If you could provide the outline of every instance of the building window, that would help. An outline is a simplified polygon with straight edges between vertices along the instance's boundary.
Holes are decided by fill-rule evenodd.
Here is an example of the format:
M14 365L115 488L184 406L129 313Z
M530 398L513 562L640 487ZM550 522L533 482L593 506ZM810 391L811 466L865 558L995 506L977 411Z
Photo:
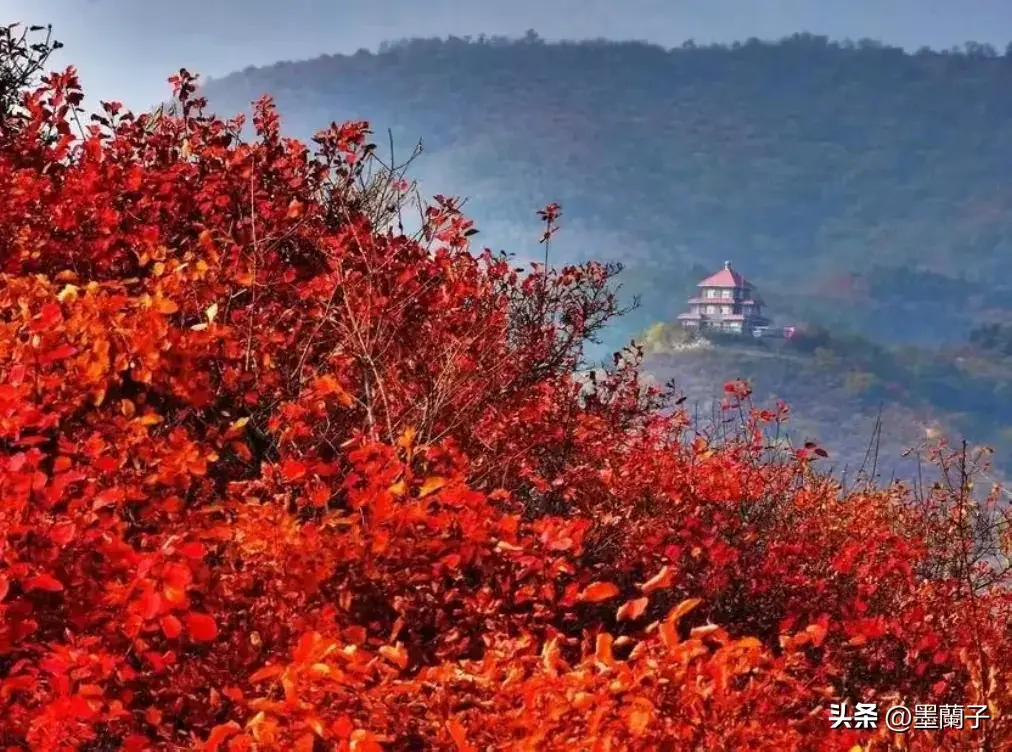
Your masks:
M713 305L707 305L706 308L706 313L709 314L715 314L717 311L717 306Z
M732 297L732 290L728 289L724 289L722 292L722 298L723 298L727 299Z
M729 306L723 306L722 309L722 314L725 315L730 315L731 313L731 307Z

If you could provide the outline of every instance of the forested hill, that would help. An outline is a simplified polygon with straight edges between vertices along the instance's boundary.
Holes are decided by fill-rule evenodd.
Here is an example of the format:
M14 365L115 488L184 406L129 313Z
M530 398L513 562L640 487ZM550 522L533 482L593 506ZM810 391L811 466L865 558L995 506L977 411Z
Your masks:
M1012 159L1012 57L977 44L958 51L908 53L871 42L837 43L804 34L779 42L667 49L643 43L588 42L546 43L531 33L526 39L412 40L369 51L251 69L209 82L205 91L218 113L248 110L249 101L266 92L274 94L291 134L305 137L322 123L356 117L372 121L384 146L388 126L403 154L421 137L427 150L413 170L425 189L468 196L486 244L523 254L536 245L535 208L559 200L566 214L556 253L562 257L595 257L627 263L626 288L643 294L644 305L631 328L675 315L696 278L729 258L761 287L774 315L786 322L818 322L893 341L961 340L977 324L1008 317L1012 289L1012 187L1007 176Z

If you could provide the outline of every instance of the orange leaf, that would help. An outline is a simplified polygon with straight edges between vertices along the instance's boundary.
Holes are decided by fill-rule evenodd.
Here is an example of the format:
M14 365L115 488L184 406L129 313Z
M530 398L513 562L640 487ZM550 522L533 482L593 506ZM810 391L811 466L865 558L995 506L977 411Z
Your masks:
M627 724L629 729L632 734L638 736L644 733L652 721L654 716L654 706L646 699L641 698L637 700L627 716Z
M559 653L558 638L554 637L544 645L541 653L542 663L545 671L552 673L556 671L559 661Z
M231 423L227 430L226 430L224 438L228 440L234 439L240 436L244 433L245 427L249 421L249 417L242 417Z
M215 752L219 749L220 745L230 737L240 732L241 728L234 720L230 722L216 726L212 730L204 747L204 752Z
M615 661L612 650L614 640L611 634L603 632L596 637L595 652L595 659L601 663L609 666L614 665Z
M168 299L159 297L155 299L155 308L159 313L168 314L172 314L178 312L179 308L176 303Z
M383 645L378 652L384 657L396 665L403 671L408 665L408 655L406 650L401 643L397 643L396 646Z
M659 625L659 630L662 641L668 648L675 648L680 642L677 628L673 622L666 620Z
M415 427L406 427L397 441L398 446L404 449L410 448L413 444L417 433Z
M368 731L360 728L355 730L351 735L350 740L350 749L354 752L384 752L383 748L380 744L376 736Z
M196 612L189 612L186 616L186 624L191 637L195 640L201 642L208 642L212 641L217 637L218 629L215 619L211 616L207 614Z
M602 582L596 582L589 585L578 597L579 601L590 602L601 602L612 598L618 595L620 591L618 587L612 583Z
M669 613L666 620L673 625L677 625L678 621L695 608L702 602L702 599L696 598L692 598L684 600L672 609Z
M254 683L259 682L267 679L271 679L279 675L284 671L284 667L280 665L269 665L253 673L250 677L249 682Z
M820 647L826 635L827 631L826 627L817 623L813 623L807 627L805 631L811 638L811 642L814 647Z
M253 456L252 452L246 444L240 441L234 441L229 444L229 446L238 457L245 462L249 462L252 460Z
M636 599L630 600L618 609L616 616L618 621L632 621L638 619L645 612L650 600L646 597Z
M463 724L458 719L454 718L447 722L447 728L456 746L458 752L476 752L476 748L467 741L466 730Z
M418 497L422 498L438 490L444 486L446 482L444 478L437 476L426 478L426 479L419 489Z
M639 586L644 594L649 594L657 590L667 588L671 586L673 579L674 571L665 564L657 574L646 582Z

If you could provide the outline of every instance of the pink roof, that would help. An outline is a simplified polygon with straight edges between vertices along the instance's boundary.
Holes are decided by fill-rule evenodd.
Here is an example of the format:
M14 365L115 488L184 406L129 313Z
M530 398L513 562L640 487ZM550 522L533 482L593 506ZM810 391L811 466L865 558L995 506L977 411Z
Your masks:
M721 270L703 280L697 284L697 287L722 287L726 288L745 287L749 287L750 283L741 275L732 269L729 262L725 262L725 267Z

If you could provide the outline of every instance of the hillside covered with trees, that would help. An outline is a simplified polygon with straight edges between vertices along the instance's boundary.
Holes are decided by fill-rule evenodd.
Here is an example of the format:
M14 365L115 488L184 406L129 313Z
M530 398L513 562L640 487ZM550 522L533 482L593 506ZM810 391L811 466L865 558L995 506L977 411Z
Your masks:
M796 411L789 435L796 444L812 438L823 439L832 450L835 469L852 474L862 467L884 479L894 478L916 479L924 462L923 446L936 436L963 437L994 449L993 463L1000 476L1008 478L1012 440L1012 356L1000 353L1002 329L986 327L972 335L976 343L940 348L880 344L863 337L814 328L790 340L739 341L724 337L711 343L673 325L657 324L647 329L641 338L648 355L646 369L661 381L673 379L683 393L707 415L709 404L719 397L713 383L747 376L758 398L767 401L786 399Z
M597 258L624 262L626 290L644 295L642 311L627 322L627 333L676 314L693 283L729 257L759 285L784 322L835 325L875 339L923 343L964 340L973 325L1007 319L1012 286L1007 266L1012 255L1012 194L1006 166L1012 159L1012 104L1007 95L1012 58L980 44L960 50L911 54L867 40L849 43L801 34L774 44L752 40L737 45L667 49L643 43L599 41L547 44L532 33L526 39L416 39L388 45L378 53L330 56L245 71L208 83L206 93L219 112L243 111L262 92L273 92L290 132L307 138L318 123L358 116L372 121L385 154L389 127L402 154L422 138L426 151L411 170L427 191L465 195L485 243L524 254L531 229L531 206L556 200L565 205L567 234L555 251L567 260Z

